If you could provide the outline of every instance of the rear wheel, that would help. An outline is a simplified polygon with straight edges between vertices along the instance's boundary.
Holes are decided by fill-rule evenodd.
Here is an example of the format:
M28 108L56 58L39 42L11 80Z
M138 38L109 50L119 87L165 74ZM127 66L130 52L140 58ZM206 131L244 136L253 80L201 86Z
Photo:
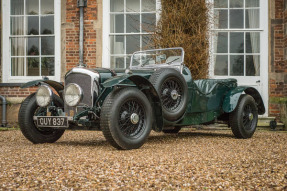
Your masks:
M113 146L118 149L122 149L127 150L132 149L136 149L142 146L146 140L151 130L152 124L152 111L151 106L148 100L144 94L139 90L135 88L125 88L116 90L108 95L103 104L101 112L101 120L100 122L103 133L107 141Z
M53 143L57 141L63 134L65 130L54 129L48 128L44 129L38 128L34 122L33 118L34 114L36 116L45 116L46 114L47 109L39 107L36 102L35 93L33 93L25 99L21 105L19 112L18 119L20 129L23 135L30 141L35 144L42 143ZM63 107L63 102L58 96L54 95L53 96L53 102L56 107Z
M252 137L256 129L258 120L258 110L254 98L249 95L243 94L240 98L237 106L235 110L231 113L229 118L232 131L235 136L235 137L240 138L246 139Z

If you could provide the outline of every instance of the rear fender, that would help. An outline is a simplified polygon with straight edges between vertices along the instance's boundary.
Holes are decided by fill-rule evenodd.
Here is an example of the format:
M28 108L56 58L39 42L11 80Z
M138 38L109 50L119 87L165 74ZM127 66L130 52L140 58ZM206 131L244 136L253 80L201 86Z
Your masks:
M37 80L28 82L22 85L21 88L25 88L37 86L44 84L47 84L54 88L61 98L63 99L63 95L62 90L64 89L64 85L58 82L51 80L44 79L40 80Z
M258 114L262 115L263 114L265 113L265 107L262 98L260 94L255 88L244 86L238 86L232 90L225 96L223 104L223 108L224 112L229 113L231 113L236 107L238 103L240 97L245 91L245 94L247 94L253 97L257 105L258 109Z
M101 85L105 88L111 88L117 86L121 87L130 86L135 86L139 88L146 96L149 100L151 104L152 108L154 112L155 121L153 129L154 130L158 132L162 131L163 127L163 123L162 108L160 98L156 90L153 86L149 81L149 80L142 76L136 75L123 75L121 76L117 76L106 81Z

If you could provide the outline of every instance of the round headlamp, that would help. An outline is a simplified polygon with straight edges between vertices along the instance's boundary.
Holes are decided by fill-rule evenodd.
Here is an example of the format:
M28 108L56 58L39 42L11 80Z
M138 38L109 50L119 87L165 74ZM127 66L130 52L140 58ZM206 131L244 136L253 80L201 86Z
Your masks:
M68 87L65 88L64 99L66 104L71 107L77 106L79 104L83 97L83 92L80 86L76 84L72 83L66 86Z
M46 85L41 85L38 89L36 95L36 100L37 104L41 107L45 107L49 105L51 103L52 99L52 95L53 93L50 87Z

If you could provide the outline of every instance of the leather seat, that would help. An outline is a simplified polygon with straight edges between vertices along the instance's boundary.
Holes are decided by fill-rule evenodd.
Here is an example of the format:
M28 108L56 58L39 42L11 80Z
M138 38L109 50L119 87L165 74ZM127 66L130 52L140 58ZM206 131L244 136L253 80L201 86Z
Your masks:
M194 82L198 88L199 91L203 94L210 94L213 90L217 88L217 86L221 86L219 85L230 87L235 87L237 80L235 79L229 78L231 79L207 79L195 80Z

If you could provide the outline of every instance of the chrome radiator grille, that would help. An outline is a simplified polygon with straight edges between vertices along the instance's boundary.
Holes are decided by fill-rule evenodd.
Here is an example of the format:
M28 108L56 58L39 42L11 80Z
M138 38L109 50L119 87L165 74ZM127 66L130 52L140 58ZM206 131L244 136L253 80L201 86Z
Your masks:
M94 97L93 93L92 80L90 75L83 74L79 73L72 73L67 76L66 75L65 84L65 88L68 84L73 83L74 83L78 85L82 88L83 92L83 98L79 105L78 104L77 111L75 107L69 107L69 106L65 104L65 112L69 114L67 115L70 116L71 110L75 113L80 111L82 110L81 107L83 106L87 106L92 107L93 105L93 97Z

